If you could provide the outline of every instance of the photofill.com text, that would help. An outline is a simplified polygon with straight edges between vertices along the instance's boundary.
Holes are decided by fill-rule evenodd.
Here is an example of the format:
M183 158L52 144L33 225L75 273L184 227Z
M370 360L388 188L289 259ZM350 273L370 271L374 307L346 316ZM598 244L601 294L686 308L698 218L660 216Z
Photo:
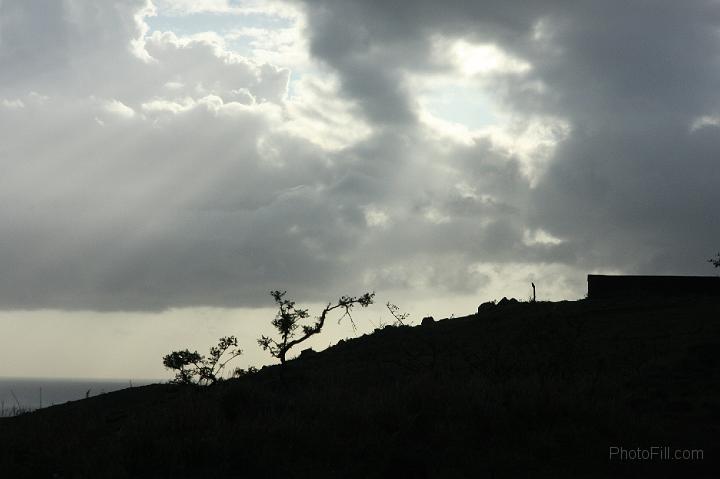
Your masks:
M673 448L669 446L658 446L631 448L627 448L620 446L609 446L609 461L696 461L704 459L704 449L691 449Z

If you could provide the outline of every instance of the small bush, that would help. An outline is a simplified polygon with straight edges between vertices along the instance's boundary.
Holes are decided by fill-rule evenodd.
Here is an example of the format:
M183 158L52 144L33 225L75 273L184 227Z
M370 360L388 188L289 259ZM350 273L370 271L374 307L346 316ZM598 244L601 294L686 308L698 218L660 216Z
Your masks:
M720 267L720 251L716 256L716 257L708 259L708 263L709 262L714 265L713 266L717 268Z
M225 366L232 360L242 354L242 350L237 348L238 343L236 336L220 337L217 346L210 347L210 354L207 358L196 351L192 352L187 349L179 351L174 351L163 357L163 363L166 368L176 371L176 376L170 383L183 384L210 385L222 378L221 373ZM227 359L222 360L225 356Z

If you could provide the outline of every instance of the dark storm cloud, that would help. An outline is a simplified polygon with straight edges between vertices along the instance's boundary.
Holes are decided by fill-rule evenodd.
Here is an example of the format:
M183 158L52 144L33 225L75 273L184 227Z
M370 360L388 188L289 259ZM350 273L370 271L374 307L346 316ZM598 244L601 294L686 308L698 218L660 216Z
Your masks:
M340 73L344 89L348 95L360 100L369 118L376 123L411 123L415 120L414 101L404 84L403 73L408 70L433 72L447 67L447 58L436 58L431 55L433 33L441 33L468 38L499 41L513 46L530 34L538 13L536 8L517 2L477 2L457 1L437 2L428 0L408 1L306 0L312 53L335 68Z
M717 249L720 227L717 205L720 201L719 128L711 123L692 132L692 125L701 115L718 115L720 5L712 1L671 2L521 2L339 1L307 0L313 52L340 72L347 94L359 100L372 120L381 115L376 102L399 111L412 111L411 92L396 89L402 82L401 72L424 72L439 66L431 63L427 39L436 34L494 44L532 65L524 75L497 75L484 81L515 115L555 115L567 121L571 133L559 145L544 174L525 200L516 190L522 190L523 182L516 179L488 181L482 187L506 192L526 215L526 225L543 229L568 241L565 249L577 252L564 259L575 261L578 268L617 268L628 272L667 273L709 272L703 260ZM479 154L465 166L479 180L491 178L496 168L483 168L483 155ZM365 78L385 78L385 83L367 82L364 90L354 86ZM489 249L497 259L513 248Z
M535 194L536 219L561 236L576 241L587 253L588 267L611 266L631 272L671 273L708 273L703 260L715 249L720 237L720 222L713 212L720 199L718 157L720 150L716 126L692 131L696 118L718 112L716 86L720 76L718 60L718 4L713 2L632 4L622 10L589 8L582 23L558 28L549 41L563 46L564 53L548 63L538 62L538 75L556 91L555 106L571 120L575 131L561 146Z

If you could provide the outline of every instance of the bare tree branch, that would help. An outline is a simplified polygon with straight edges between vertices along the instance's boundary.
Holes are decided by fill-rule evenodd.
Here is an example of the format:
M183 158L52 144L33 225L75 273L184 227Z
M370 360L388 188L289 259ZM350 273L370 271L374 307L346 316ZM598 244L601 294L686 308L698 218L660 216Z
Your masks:
M295 346L305 341L321 331L329 314L338 309L343 309L343 314L337 322L348 316L354 329L355 324L350 312L355 305L366 307L373 303L374 293L366 293L359 297L349 296L341 296L336 303L328 303L316 320L313 325L299 325L300 321L309 317L308 310L295 307L295 302L284 298L287 292L272 291L271 295L278 305L278 312L272 324L278 331L280 339L276 340L266 336L262 336L258 339L258 343L264 350L268 350L272 356L278 358L283 365L286 361L286 356L288 351ZM295 338L298 327L303 332L299 337Z

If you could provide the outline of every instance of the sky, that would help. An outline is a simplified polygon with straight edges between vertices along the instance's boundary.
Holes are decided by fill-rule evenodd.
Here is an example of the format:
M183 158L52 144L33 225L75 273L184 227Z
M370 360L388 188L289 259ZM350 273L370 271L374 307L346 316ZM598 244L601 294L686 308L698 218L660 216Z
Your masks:
M260 365L273 361L254 341L268 330L274 311L269 291L279 289L314 311L341 295L376 291L377 304L357 314L358 330L335 322L311 344L317 348L366 332L391 318L383 305L390 300L414 319L470 314L480 302L512 296L527 300L534 282L541 300L579 299L585 295L587 273L716 275L707 260L720 249L720 3L713 0L665 1L357 0L112 0L0 0L0 337L0 376L131 378L167 378L160 359L168 351L187 347L205 350L220 336L236 334L245 353L238 365Z

